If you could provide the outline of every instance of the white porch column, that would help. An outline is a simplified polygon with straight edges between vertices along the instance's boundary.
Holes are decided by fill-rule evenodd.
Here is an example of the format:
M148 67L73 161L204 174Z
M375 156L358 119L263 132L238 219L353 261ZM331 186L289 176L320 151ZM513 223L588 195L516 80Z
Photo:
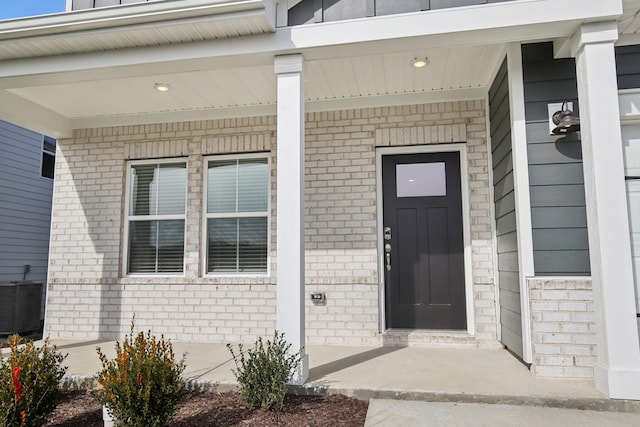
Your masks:
M579 100L589 244L596 320L597 360L594 373L596 388L613 398L640 399L640 352L636 316L631 253L625 189L614 50L614 42L618 36L617 23L611 22L584 24L574 36L572 53L576 58L577 79Z
M304 100L303 75L304 61L301 54L279 56L275 58L275 72L277 76L277 307L276 328L285 334L285 339L292 344L292 351L302 350L303 356L302 364L294 376L292 384L303 384L308 377L308 358L304 349L305 343L305 319L304 296L305 285L304 208L304 132Z

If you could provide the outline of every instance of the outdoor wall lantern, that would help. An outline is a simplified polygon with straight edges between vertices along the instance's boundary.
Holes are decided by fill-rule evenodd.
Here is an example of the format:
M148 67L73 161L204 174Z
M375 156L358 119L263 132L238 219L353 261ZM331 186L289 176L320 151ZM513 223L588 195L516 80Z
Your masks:
M566 102L563 102L560 110L554 112L551 117L552 122L556 125L552 130L552 133L556 135L562 135L576 132L580 130L580 121L579 117L575 115Z

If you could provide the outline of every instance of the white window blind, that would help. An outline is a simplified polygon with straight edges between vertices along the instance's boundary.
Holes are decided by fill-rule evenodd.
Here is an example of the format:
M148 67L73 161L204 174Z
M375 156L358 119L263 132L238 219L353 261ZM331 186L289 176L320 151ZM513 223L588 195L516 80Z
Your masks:
M184 257L186 190L187 175L185 163L146 163L130 165L130 175L128 226L128 273L177 273L183 271Z
M207 225L207 273L263 273L267 271L268 221L268 158L242 157L233 159L209 160L207 170L206 211Z

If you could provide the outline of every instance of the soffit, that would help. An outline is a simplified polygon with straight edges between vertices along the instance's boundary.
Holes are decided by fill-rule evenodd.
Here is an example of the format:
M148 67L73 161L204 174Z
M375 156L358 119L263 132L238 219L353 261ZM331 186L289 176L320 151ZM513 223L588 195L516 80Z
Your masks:
M623 0L623 15L618 20L619 31L622 36L640 35L640 1L636 0Z
M275 31L274 13L271 9L271 0L228 0L224 1L184 0L170 0L160 2L123 5L109 8L83 10L53 15L4 21L0 27L0 59L7 60L109 51L196 42L270 33Z

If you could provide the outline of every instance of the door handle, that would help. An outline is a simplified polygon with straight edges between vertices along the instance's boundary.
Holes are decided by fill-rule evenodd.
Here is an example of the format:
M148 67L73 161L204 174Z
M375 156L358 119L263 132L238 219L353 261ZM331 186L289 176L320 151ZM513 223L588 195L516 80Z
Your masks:
M385 263L386 269L387 271L391 271L391 246L388 242L384 247L385 251Z

